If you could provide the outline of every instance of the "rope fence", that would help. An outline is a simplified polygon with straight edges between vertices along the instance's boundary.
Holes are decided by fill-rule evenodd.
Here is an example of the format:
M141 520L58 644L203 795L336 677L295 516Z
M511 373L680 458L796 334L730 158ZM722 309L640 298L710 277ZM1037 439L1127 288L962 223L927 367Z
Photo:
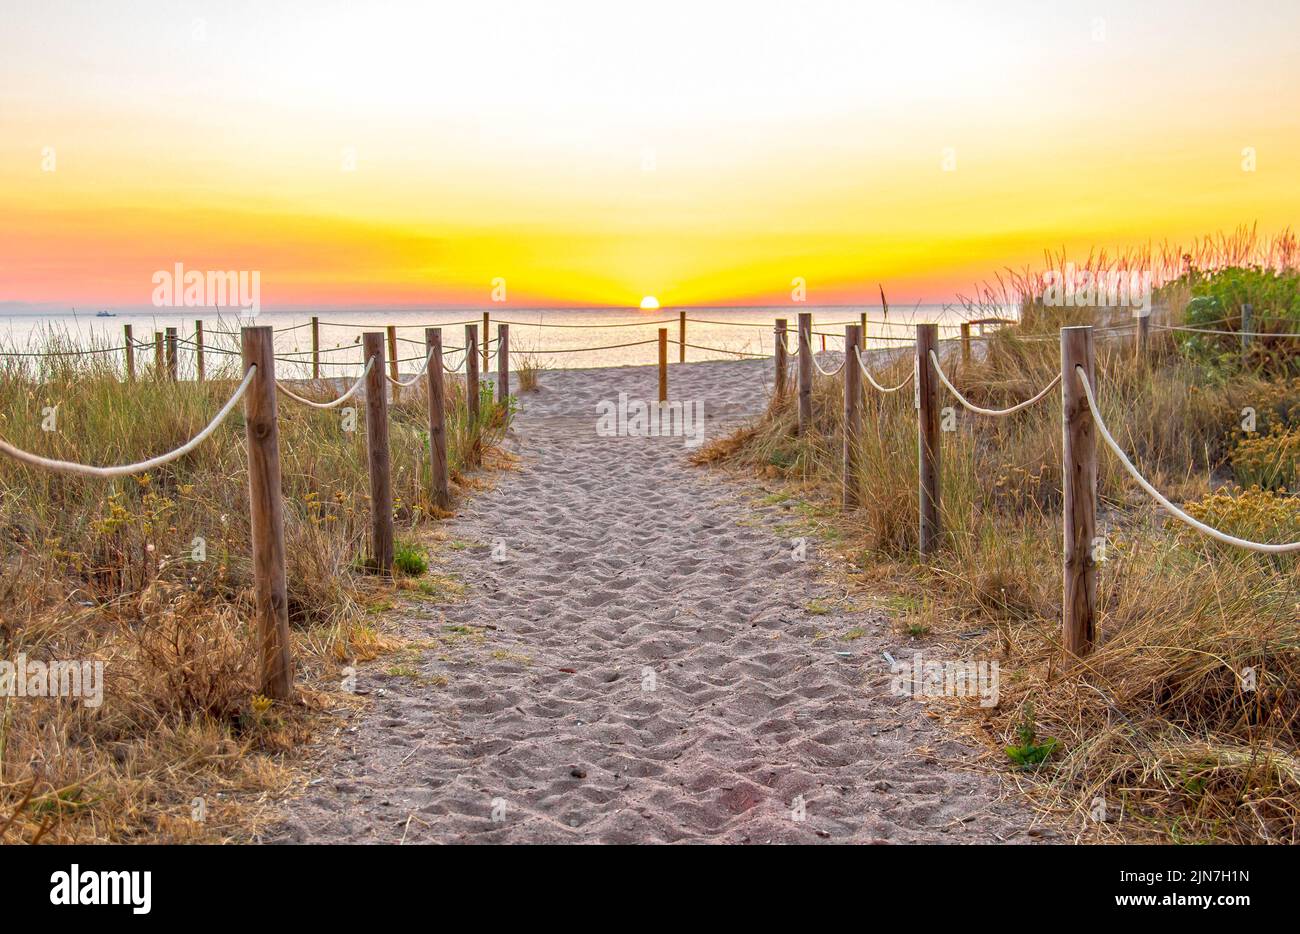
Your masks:
M254 587L254 638L258 649L260 694L284 702L293 698L293 666L289 629L277 395L317 410L336 409L366 387L367 470L370 481L370 561L374 570L391 578L394 559L393 499L388 434L388 394L383 367L386 335L382 332L362 333L364 360L359 377L338 398L325 402L305 398L275 378L275 331L269 327L250 327L240 330L241 351L204 347L201 327L195 341L181 340L170 327L150 344L167 365L170 378L176 379L175 349L179 343L243 358L243 371L233 391L207 425L185 443L165 453L131 464L100 466L46 457L17 447L0 438L0 453L36 469L100 480L140 475L178 460L206 443L243 401L249 484L249 509ZM466 347L443 349L439 328L425 328L427 349L420 372L409 380L392 380L395 389L412 387L422 377L428 384L429 483L432 503L443 511L451 506L445 420L444 353L467 349L465 408L476 421L479 407L474 325L466 325ZM137 343L126 325L128 386L136 377L132 352ZM508 362L508 345L504 326L498 343L504 375ZM429 366L436 357L441 365Z
M1229 546L1264 554L1300 553L1300 541L1281 543L1258 542L1234 536L1194 518L1169 500L1133 464L1106 424L1096 398L1094 335L1118 336L1133 327L1067 327L1060 329L1061 371L1029 398L1003 409L975 405L956 387L938 352L938 326L932 323L916 325L912 373L896 386L885 387L871 373L864 356L862 326L855 324L845 325L845 358L856 359L857 367L823 368L812 349L810 315L799 315L798 361L799 435L808 431L811 422L805 406L810 398L814 370L832 378L841 374L844 400L842 487L842 508L848 513L859 506L861 479L857 469L861 432L862 379L880 393L894 393L916 380L918 455L919 550L923 559L935 554L941 542L940 511L940 388L951 394L968 411L986 417L1008 417L1038 404L1057 388L1062 387L1063 448L1062 452L1064 552L1062 646L1068 660L1089 655L1096 643L1096 619L1097 440L1098 436L1141 489L1164 510L1195 531ZM785 320L778 320L776 330L776 399L785 394L789 347ZM1145 350L1140 326L1135 339L1140 350ZM971 359L963 343L963 362Z
M429 389L432 496L437 504L449 503L443 410L445 373L463 373L467 414L478 417L480 378L495 360L496 398L503 402L510 396L510 327L617 328L672 323L672 318L595 325L497 320L496 336L489 335L490 315L464 322L465 342L444 347L441 327L426 328L424 342L398 335L396 326L362 332L360 345L320 348L318 319L288 329L242 328L240 351L204 344L204 335L222 332L197 325L193 339L178 336L173 328L155 334L153 341L137 341L126 324L122 346L68 352L68 356L125 352L128 383L136 379L135 350L153 347L155 376L177 379L177 347L194 350L202 380L204 353L242 357L241 381L210 423L179 448L135 464L101 467L47 458L0 441L0 452L38 469L107 479L150 471L183 456L208 440L241 400L245 401L250 473L250 514L254 516L259 625L262 629L264 694L278 699L290 696L286 622L281 630L283 599L275 598L275 587L283 587L283 541L273 505L279 494L278 435L274 421L276 395L317 410L335 409L365 390L371 482L371 549L377 569L391 574L393 549L391 482L388 478L387 425L389 398L424 381ZM776 319L772 352L776 398L787 394L794 363L800 434L810 430L813 373L844 380L844 509L854 509L859 501L856 470L865 386L889 395L914 384L918 425L919 543L922 556L930 556L940 544L940 398L946 390L965 410L985 417L1008 417L1036 405L1060 386L1064 424L1065 595L1062 615L1063 647L1072 656L1085 656L1095 643L1095 564L1090 556L1096 525L1096 440L1099 436L1136 482L1160 506L1193 529L1227 545L1272 554L1300 551L1300 543L1269 544L1238 538L1196 520L1169 501L1133 465L1106 426L1095 395L1093 336L1119 337L1133 331L1138 354L1145 352L1149 321L1105 327L1061 328L1062 371L1028 398L1002 409L975 405L957 387L941 356L940 324L915 324L913 337L868 338L866 316L844 324L844 335L813 329L812 313L800 312L793 348L786 319ZM661 325L656 337L588 347L541 348L523 352L525 356L591 353L658 345L659 401L667 402L669 344L678 345L678 361L685 362L687 349L742 358L767 358L769 353L697 344L686 339L688 322L767 328L763 325L689 318L682 312L675 338ZM360 367L359 375L337 397L324 402L309 398L274 377L276 362L310 366L317 381L323 366ZM898 385L886 386L873 375L864 352L867 340L888 339L912 345L913 369ZM275 334L311 327L311 350L275 352ZM972 340L988 340L964 322L949 345L965 365L972 359ZM839 365L822 364L813 348L813 336L844 341ZM361 362L325 360L323 355L359 348ZM399 357L403 344L421 344L422 355ZM403 379L398 366L417 361L420 369ZM446 357L458 353L463 357L452 367ZM1159 330L1207 330L1160 326Z

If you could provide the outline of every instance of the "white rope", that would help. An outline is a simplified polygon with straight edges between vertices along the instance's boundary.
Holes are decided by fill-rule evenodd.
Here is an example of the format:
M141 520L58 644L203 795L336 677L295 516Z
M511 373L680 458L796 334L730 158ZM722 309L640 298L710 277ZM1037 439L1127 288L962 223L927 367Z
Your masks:
M846 353L840 362L840 366L833 370L829 371L821 366L817 359L816 353L810 353L814 366L824 375L831 377L836 376L843 368L848 358Z
M1111 450L1138 484L1166 510L1189 526L1221 542L1254 551L1273 554L1294 552L1300 549L1300 542L1277 544L1260 543L1235 537L1206 525L1186 513L1173 504L1140 474L1110 433L1102 418L1085 372L1082 367L1076 365L1076 373L1079 378L1095 423L1101 436Z
M978 414L997 417L1006 416L1024 409L1036 403L1046 396L1061 381L1061 375L1057 374L1045 387L1032 397L1006 409L988 409L976 406L969 402L953 385L944 373L934 350L929 350L929 357L935 371L943 385L949 390L966 409Z
M337 398L329 402L317 402L298 395L288 389L277 380L276 384L278 390L295 401L316 409L329 409L339 406L357 392L363 384L374 363L375 357L370 357L367 362L362 374L346 392Z
M780 342L784 347L787 357L795 356L796 351L791 349L788 341L789 331L774 330L775 340Z
M139 474L178 459L194 449L210 436L229 414L245 393L256 371L256 365L251 365L233 394L207 426L190 440L172 451L138 463L117 466L99 467L72 462L45 458L19 449L0 439L0 451L20 461L56 472L104 478L109 478Z
M449 373L455 373L459 372L460 366L448 366L446 360L444 359L440 361L440 362L444 370ZM468 352L465 348L461 348L460 352L468 354ZM461 362L463 366L465 362L465 358Z
M1249 332L1221 330L1183 326L1172 326L1156 325L1155 329L1165 331L1183 332L1233 337L1268 338L1300 338L1300 333L1288 332Z
M413 385L423 376L433 356L433 351L431 348L420 368L417 372L409 381L403 382L394 378L390 375L386 374L386 379L395 386L402 388L408 388Z
M855 347L855 355L857 359L858 365L863 375L872 386L877 390L884 393L891 393L899 391L905 387L911 382L915 375L915 368L910 372L903 382L893 387L885 387L876 381L862 360L862 353L861 349Z

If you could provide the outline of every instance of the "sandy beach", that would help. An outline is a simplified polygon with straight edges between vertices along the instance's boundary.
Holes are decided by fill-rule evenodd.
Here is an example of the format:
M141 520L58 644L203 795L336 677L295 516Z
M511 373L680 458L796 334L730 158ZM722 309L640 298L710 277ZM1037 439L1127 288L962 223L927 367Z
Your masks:
M545 372L540 393L526 394L510 442L521 469L495 474L495 489L473 496L446 529L455 547L436 570L453 574L468 586L462 601L402 622L407 637L426 642L411 670L394 675L390 658L359 667L357 689L370 703L323 745L304 795L285 803L285 823L271 839L287 842L660 842L793 843L1032 842L1046 837L1012 789L979 765L975 752L942 731L918 700L893 695L885 653L906 658L915 646L878 613L809 613L809 603L835 599L814 540L802 561L775 529L778 508L756 505L757 487L687 463L690 450L680 437L599 437L594 429L600 400L656 398L654 367ZM670 397L702 401L711 439L760 409L770 392L770 361L673 365ZM853 642L817 636L863 628Z

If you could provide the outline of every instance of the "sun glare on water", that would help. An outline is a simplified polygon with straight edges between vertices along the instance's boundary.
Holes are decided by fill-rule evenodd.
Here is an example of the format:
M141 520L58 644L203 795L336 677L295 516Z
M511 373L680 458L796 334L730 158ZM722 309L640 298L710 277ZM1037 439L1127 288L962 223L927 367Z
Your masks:
M660 305L657 299L653 296L644 296L640 303L640 308L643 310L656 310L660 308Z

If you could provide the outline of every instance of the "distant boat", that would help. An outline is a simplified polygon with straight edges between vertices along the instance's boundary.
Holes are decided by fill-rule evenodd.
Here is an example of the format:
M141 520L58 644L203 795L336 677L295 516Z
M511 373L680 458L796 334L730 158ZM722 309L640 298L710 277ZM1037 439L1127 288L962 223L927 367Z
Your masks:
M115 314L107 311L108 310L102 310L97 313L96 317L115 317Z

